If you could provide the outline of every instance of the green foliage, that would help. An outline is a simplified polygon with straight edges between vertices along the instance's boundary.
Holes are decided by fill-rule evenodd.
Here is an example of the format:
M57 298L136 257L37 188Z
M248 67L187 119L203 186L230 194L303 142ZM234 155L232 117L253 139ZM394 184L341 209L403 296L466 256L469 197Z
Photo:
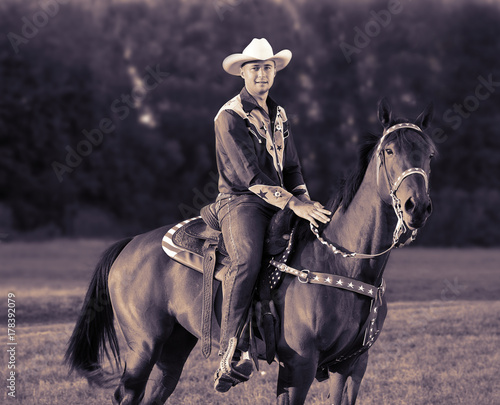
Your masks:
M436 1L400 2L399 12L390 14L390 21L347 58L341 47L355 46L356 32L363 31L389 8L387 1L331 2L327 0L278 2L255 0L203 2L174 0L146 2L85 2L61 4L31 39L23 36L24 25L42 11L40 3L7 1L1 5L3 35L0 39L0 202L10 209L15 230L28 231L49 226L63 234L74 235L83 232L77 219L94 207L109 216L118 233L134 233L177 220L198 211L202 202L212 201L215 167L213 119L221 105L240 90L242 80L228 76L220 66L225 55L241 51L253 37L267 37L276 51L289 47L294 54L291 65L278 75L272 93L289 114L311 195L324 202L336 188L339 180L354 164L357 145L365 132L380 132L376 117L376 101L387 95L397 112L414 118L429 101L434 101L436 113L434 128L444 131L437 144L442 155L433 168L433 192L436 210L428 225L432 232L423 232L418 243L448 245L496 245L500 239L499 227L494 227L500 182L498 175L500 167L498 128L498 86L462 117L454 109L475 94L480 77L500 80L498 64L500 26L498 5L489 3ZM75 150L87 139L82 131L98 130L106 118L113 126L73 168L67 165L68 148ZM147 92L140 103L127 105L123 97L133 95L139 81L157 67L169 75ZM12 33L25 39L13 45ZM58 175L54 170L54 162L60 163Z

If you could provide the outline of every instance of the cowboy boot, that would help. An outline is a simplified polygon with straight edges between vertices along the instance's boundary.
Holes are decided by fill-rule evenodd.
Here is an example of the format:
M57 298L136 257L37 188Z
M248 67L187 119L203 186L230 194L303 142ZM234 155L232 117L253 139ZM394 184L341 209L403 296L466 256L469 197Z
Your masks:
M239 360L235 355L237 344L237 337L233 337L229 339L228 347L222 357L219 367L214 376L214 389L219 392L227 392L232 387L242 382L248 381L253 371L253 365L248 352L243 352Z

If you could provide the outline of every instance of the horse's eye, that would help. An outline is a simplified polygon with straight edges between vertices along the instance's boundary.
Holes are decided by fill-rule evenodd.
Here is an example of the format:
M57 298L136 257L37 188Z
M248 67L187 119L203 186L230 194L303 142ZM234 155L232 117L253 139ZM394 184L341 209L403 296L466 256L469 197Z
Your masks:
M433 159L434 157L434 153L432 153L431 155L430 153L429 159Z
M385 150L386 154L390 156L394 154L392 150L393 149L388 149L390 148L386 149Z

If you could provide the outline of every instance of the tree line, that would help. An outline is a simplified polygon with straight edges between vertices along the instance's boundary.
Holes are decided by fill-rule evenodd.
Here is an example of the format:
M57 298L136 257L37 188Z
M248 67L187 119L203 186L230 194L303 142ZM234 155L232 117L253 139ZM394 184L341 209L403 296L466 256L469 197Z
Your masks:
M278 2L263 0L217 1L87 2L49 0L43 3L7 1L0 5L2 19L0 49L0 233L80 236L132 234L195 215L203 204L213 200L217 192L213 119L221 105L240 91L242 80L227 75L220 64L229 53L241 52L253 37L267 37L276 51L286 48L293 50L292 62L277 77L271 95L287 109L311 196L324 202L337 190L340 181L355 165L357 148L366 132L381 133L376 117L377 101L386 95L397 113L414 119L431 100L435 105L435 117L431 130L440 152L431 176L434 213L417 242L424 245L497 245L500 238L499 222L500 188L499 92L500 10L496 3L465 1L330 1L326 0Z

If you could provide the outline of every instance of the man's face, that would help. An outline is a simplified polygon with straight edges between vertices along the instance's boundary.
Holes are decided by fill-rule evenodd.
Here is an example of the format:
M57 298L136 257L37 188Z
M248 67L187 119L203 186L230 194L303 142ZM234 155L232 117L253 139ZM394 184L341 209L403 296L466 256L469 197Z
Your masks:
M242 66L240 73L245 82L245 86L250 93L251 94L264 94L268 92L273 85L276 72L274 61L255 61L253 62L249 62Z

